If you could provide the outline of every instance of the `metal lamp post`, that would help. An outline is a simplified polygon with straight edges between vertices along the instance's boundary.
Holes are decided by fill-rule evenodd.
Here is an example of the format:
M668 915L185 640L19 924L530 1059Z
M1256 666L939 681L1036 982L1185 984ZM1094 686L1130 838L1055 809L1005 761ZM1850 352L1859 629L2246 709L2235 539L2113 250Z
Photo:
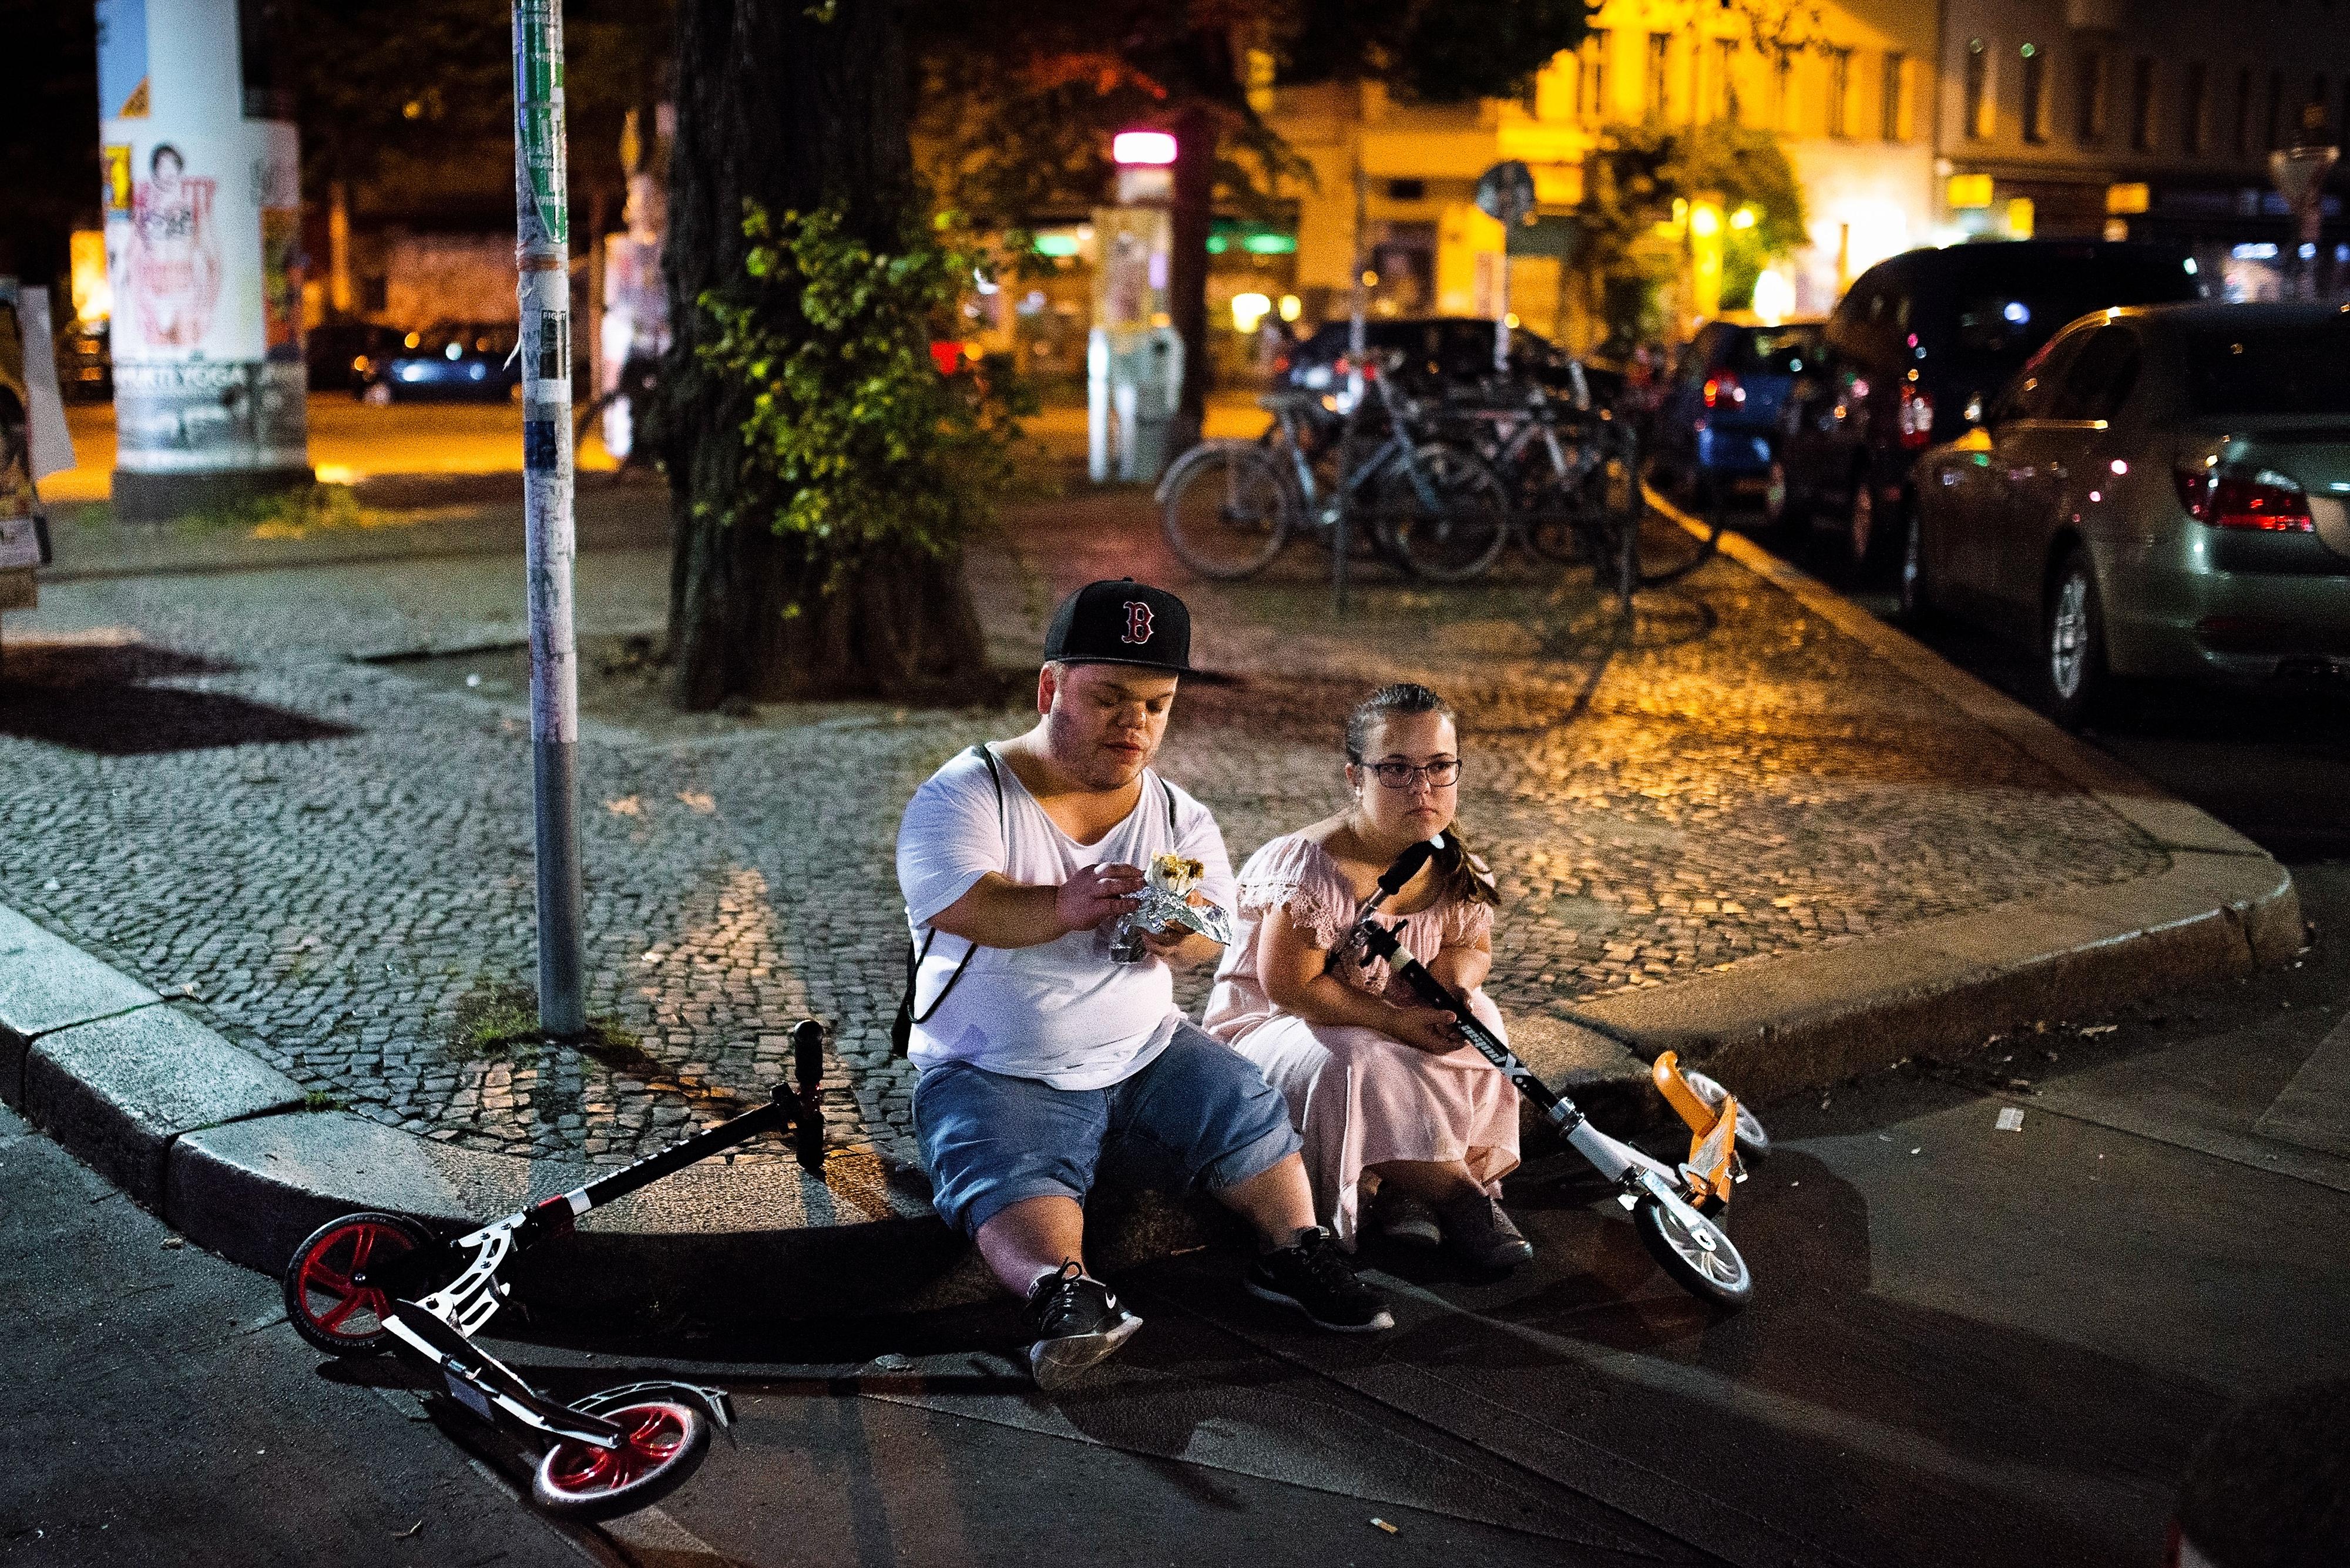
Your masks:
M581 924L581 865L576 817L577 668L573 617L573 455L567 161L563 88L564 57L560 0L515 0L512 11L515 84L518 298L524 400L524 458L535 788L539 1023L557 1037L580 1034L586 1028Z

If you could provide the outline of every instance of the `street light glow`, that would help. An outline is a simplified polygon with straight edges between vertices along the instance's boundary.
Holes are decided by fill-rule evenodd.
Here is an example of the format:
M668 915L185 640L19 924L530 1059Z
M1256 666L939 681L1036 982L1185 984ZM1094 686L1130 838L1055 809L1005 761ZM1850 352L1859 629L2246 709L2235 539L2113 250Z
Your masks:
M1117 133L1113 139L1113 159L1119 165L1170 165L1177 160L1177 141L1173 135L1161 131L1135 130Z

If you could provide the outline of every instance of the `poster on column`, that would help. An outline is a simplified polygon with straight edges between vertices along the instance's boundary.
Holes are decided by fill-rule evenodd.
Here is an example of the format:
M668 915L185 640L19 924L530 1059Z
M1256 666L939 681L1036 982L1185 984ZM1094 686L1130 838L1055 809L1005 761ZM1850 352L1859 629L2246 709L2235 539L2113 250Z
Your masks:
M244 121L225 131L128 142L130 180L127 210L109 213L109 254L116 302L113 328L120 452L122 465L161 469L218 466L224 459L263 467L306 462L301 296L302 258L293 127Z
M206 470L307 468L297 139L291 123L245 119L235 7L202 0L99 0L100 171L111 294L119 469L161 473Z

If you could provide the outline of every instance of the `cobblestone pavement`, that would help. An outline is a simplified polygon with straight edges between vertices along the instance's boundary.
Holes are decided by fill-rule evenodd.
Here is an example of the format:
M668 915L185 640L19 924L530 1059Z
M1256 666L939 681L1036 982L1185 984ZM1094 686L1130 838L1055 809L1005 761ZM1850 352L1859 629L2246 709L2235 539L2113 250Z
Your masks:
M671 715L626 634L660 624L667 557L650 546L583 554L577 592L588 666L581 763L591 1007L608 1027L583 1050L516 1041L534 971L529 763L523 656L513 651L358 663L354 652L460 646L513 632L523 594L519 559L491 556L51 584L37 612L9 618L0 726L0 897L162 990L185 987L221 1031L359 1115L460 1146L533 1156L627 1159L733 1109L788 1071L787 1023L811 1011L836 1026L834 1142L903 1154L910 1074L886 1055L905 944L890 857L898 813L916 783L958 747L1024 727L1024 711L900 711L868 704L774 706L743 717ZM1726 560L1644 599L1629 637L1577 578L1559 587L1524 568L1492 588L1429 592L1369 573L1347 619L1334 618L1314 559L1294 552L1271 579L1231 587L1180 584L1136 497L1112 494L1035 511L973 564L999 664L1019 666L1058 591L1092 576L1130 574L1180 585L1194 605L1197 659L1216 674L1187 684L1161 765L1216 807L1235 858L1338 803L1336 731L1346 707L1377 680L1419 677L1451 695L1465 716L1464 824L1493 860L1507 898L1492 989L1505 1011L1529 1010L1891 930L1931 918L2159 870L2158 847Z

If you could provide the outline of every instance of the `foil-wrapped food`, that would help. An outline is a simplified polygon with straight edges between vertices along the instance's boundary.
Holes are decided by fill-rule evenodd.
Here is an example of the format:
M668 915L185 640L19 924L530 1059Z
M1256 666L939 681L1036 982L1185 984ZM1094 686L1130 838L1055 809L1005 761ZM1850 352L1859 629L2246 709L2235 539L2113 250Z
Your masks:
M1178 929L1202 934L1220 943L1230 944L1233 935L1229 914L1209 901L1192 901L1206 869L1201 862L1168 852L1154 856L1144 872L1144 886L1138 895L1138 908L1119 917L1111 929L1107 953L1113 962L1132 963L1149 956L1142 940L1144 933L1162 936Z

